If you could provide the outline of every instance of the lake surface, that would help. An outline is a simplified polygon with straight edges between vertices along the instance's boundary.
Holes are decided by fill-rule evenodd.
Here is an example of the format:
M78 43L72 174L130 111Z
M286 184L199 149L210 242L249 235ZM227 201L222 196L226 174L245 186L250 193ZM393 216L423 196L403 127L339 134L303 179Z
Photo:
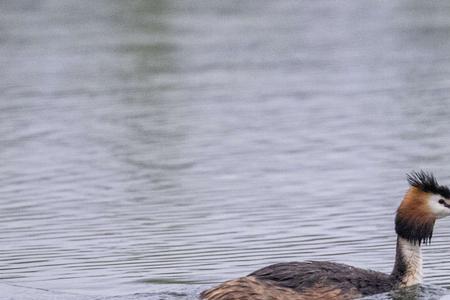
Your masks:
M115 299L184 299L217 282L243 275L273 262L300 260L331 260L390 273L394 257L395 237L393 229L394 212L407 188L405 173L420 169L432 170L442 183L450 185L450 3L442 1L268 1L171 0L137 1L89 1L85 0L21 1L0 1L0 266L1 290L13 299L26 299L27 289L21 294L8 284L44 289L41 299L50 299L54 292ZM432 244L424 249L425 288L424 299L444 294L450 286L450 219L438 221Z

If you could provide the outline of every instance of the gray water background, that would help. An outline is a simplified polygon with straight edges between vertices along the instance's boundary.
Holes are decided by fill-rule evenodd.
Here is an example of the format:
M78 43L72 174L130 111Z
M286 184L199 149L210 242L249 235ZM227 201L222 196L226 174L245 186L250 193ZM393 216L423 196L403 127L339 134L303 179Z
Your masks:
M395 236L393 229L394 212L406 189L405 173L417 169L433 170L442 183L450 184L450 3L445 1L221 1L217 0L111 1L63 0L23 1L0 1L0 282L77 294L111 296L161 291L193 290L242 275L273 262L310 259L329 260L389 272L394 258ZM450 289L450 220L438 221L432 245L424 248L425 283Z

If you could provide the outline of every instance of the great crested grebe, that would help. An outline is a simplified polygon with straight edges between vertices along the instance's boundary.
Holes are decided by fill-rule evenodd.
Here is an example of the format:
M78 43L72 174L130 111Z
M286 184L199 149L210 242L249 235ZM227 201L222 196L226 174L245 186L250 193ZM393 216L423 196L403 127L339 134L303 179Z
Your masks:
M247 276L225 282L201 293L200 298L207 300L276 300L353 299L365 296L386 292L396 288L411 286L422 282L422 262L421 245L430 243L432 236L435 220L450 215L450 191L448 187L439 185L432 174L422 171L410 173L407 177L410 187L397 210L395 221L395 230L397 234L397 239L395 263L391 275L375 271L362 269L343 264L314 261L281 263L268 266L254 272Z

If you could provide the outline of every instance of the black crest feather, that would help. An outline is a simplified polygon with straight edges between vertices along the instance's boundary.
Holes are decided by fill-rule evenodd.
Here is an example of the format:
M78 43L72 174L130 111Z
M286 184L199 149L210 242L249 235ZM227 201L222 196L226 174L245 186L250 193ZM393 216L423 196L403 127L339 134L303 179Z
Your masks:
M448 187L439 185L433 174L421 170L417 172L412 172L407 175L407 179L410 185L414 187L418 188L424 192L438 194L446 198L450 198L450 190Z

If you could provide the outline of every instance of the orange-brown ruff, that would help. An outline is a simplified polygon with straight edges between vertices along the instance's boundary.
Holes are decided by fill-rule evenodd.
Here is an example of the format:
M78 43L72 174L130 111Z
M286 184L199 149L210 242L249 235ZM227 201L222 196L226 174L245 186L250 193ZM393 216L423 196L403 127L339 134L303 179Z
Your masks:
M408 180L411 185L397 211L395 222L395 228L397 235L396 260L391 274L362 269L343 264L313 261L280 263L263 268L252 273L247 276L225 282L200 294L201 298L207 300L320 300L331 299L342 300L353 299L389 291L393 289L414 285L422 282L422 267L421 244L430 242L436 219L450 215L450 191L447 187L439 185L432 174L421 171L408 174Z
M428 204L429 194L416 187L412 186L406 194L397 211L396 218L396 226L397 231L401 229L400 227L403 226L409 231L404 234L409 235L417 235L422 236L426 233L430 234L428 238L431 239L434 225L437 217L431 212ZM426 239L425 242L429 242ZM418 242L421 243L420 239Z

